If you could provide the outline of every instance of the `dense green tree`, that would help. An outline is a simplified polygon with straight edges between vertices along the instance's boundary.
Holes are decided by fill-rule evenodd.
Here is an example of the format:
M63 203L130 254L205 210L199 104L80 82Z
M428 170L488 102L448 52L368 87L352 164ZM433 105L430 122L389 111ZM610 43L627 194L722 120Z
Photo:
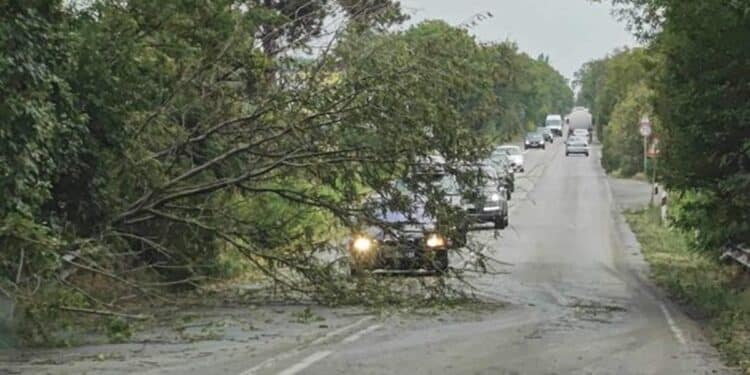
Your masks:
M602 164L605 169L620 176L629 177L643 171L643 138L640 134L638 124L643 115L652 112L652 107L653 92L642 82L640 85L630 88L625 97L617 101L611 116L609 124L605 127L602 139L603 147ZM654 124L655 131L658 131L658 126Z
M750 4L742 1L615 0L622 14L631 20L634 29L663 59L653 82L655 112L662 121L663 157L667 183L671 188L691 195L688 206L678 223L700 231L699 239L706 244L718 245L727 240L750 242L750 118L750 52L746 46L750 36ZM707 222L699 217L712 218Z
M340 296L341 286L333 267L314 255L348 232L364 198L374 192L388 192L395 177L417 182L421 175L408 172L425 156L440 153L454 165L475 161L487 155L493 140L511 138L528 120L570 104L573 96L564 79L545 62L528 58L511 44L481 45L465 30L432 20L399 32L386 27L404 18L392 1L346 1L316 2L286 1L194 0L134 1L97 0L68 6L62 1L1 2L0 115L5 124L0 131L0 187L7 198L0 205L0 288L30 322L59 317L61 306L100 306L125 292L153 299L163 287L192 286L246 266L287 288L317 296ZM301 58L323 34L325 17L344 14L346 22L332 34L331 44ZM32 342L45 339L47 331L33 324L23 338Z

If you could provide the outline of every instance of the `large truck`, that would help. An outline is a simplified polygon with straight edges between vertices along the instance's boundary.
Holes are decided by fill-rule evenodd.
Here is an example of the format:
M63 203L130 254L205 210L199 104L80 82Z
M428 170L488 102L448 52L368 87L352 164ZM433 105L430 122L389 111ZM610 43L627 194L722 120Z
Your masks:
M583 129L588 130L590 137L593 131L593 118L591 114L587 108L581 107L575 107L566 117L565 121L568 126L568 135L572 134L576 129Z

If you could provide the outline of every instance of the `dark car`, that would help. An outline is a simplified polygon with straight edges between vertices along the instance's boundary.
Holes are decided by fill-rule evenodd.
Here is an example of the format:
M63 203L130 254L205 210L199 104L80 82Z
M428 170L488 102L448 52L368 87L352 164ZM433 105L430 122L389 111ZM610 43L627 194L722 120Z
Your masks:
M543 127L539 127L537 133L543 134L542 135L544 139L544 140L548 142L549 143L553 143L554 141L554 136L551 129L549 128Z
M538 148L545 149L545 141L543 135L539 133L528 133L525 138L524 149L534 148Z
M470 178L475 178L475 187L469 191L462 191L455 177L451 175L445 176L441 182L443 191L452 198L452 202L463 211L471 223L477 224L486 223L492 223L496 229L505 229L509 222L508 209L507 190L496 174L493 167L484 165L465 168L462 174Z
M399 209L387 207L382 198L371 199L365 206L371 219L368 224L351 236L348 245L350 256L350 268L352 275L358 275L368 271L380 270L387 271L409 271L422 270L441 273L449 269L448 250L462 246L466 241L466 232L457 230L445 230L441 228L437 219L426 211L426 197L410 192L403 182L397 182L398 188L409 201L408 208Z

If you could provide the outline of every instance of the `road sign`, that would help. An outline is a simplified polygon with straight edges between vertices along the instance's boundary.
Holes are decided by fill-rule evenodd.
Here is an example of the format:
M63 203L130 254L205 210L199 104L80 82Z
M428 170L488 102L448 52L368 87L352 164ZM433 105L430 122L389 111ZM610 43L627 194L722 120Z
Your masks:
M652 131L651 123L648 117L644 116L641 120L639 129L640 133L643 137L647 137L651 135Z

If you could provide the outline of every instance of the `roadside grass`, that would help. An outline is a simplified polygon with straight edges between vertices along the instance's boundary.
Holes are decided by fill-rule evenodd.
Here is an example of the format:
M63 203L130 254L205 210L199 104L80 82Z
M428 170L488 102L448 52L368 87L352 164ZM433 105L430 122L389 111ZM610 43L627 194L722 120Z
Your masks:
M745 374L750 374L750 300L749 277L740 267L721 263L716 252L703 251L696 249L688 234L675 229L667 229L660 224L658 209L648 209L624 214L640 243L646 259L650 263L651 277L678 302L684 305L690 315L703 322L712 342L730 365L741 367Z

